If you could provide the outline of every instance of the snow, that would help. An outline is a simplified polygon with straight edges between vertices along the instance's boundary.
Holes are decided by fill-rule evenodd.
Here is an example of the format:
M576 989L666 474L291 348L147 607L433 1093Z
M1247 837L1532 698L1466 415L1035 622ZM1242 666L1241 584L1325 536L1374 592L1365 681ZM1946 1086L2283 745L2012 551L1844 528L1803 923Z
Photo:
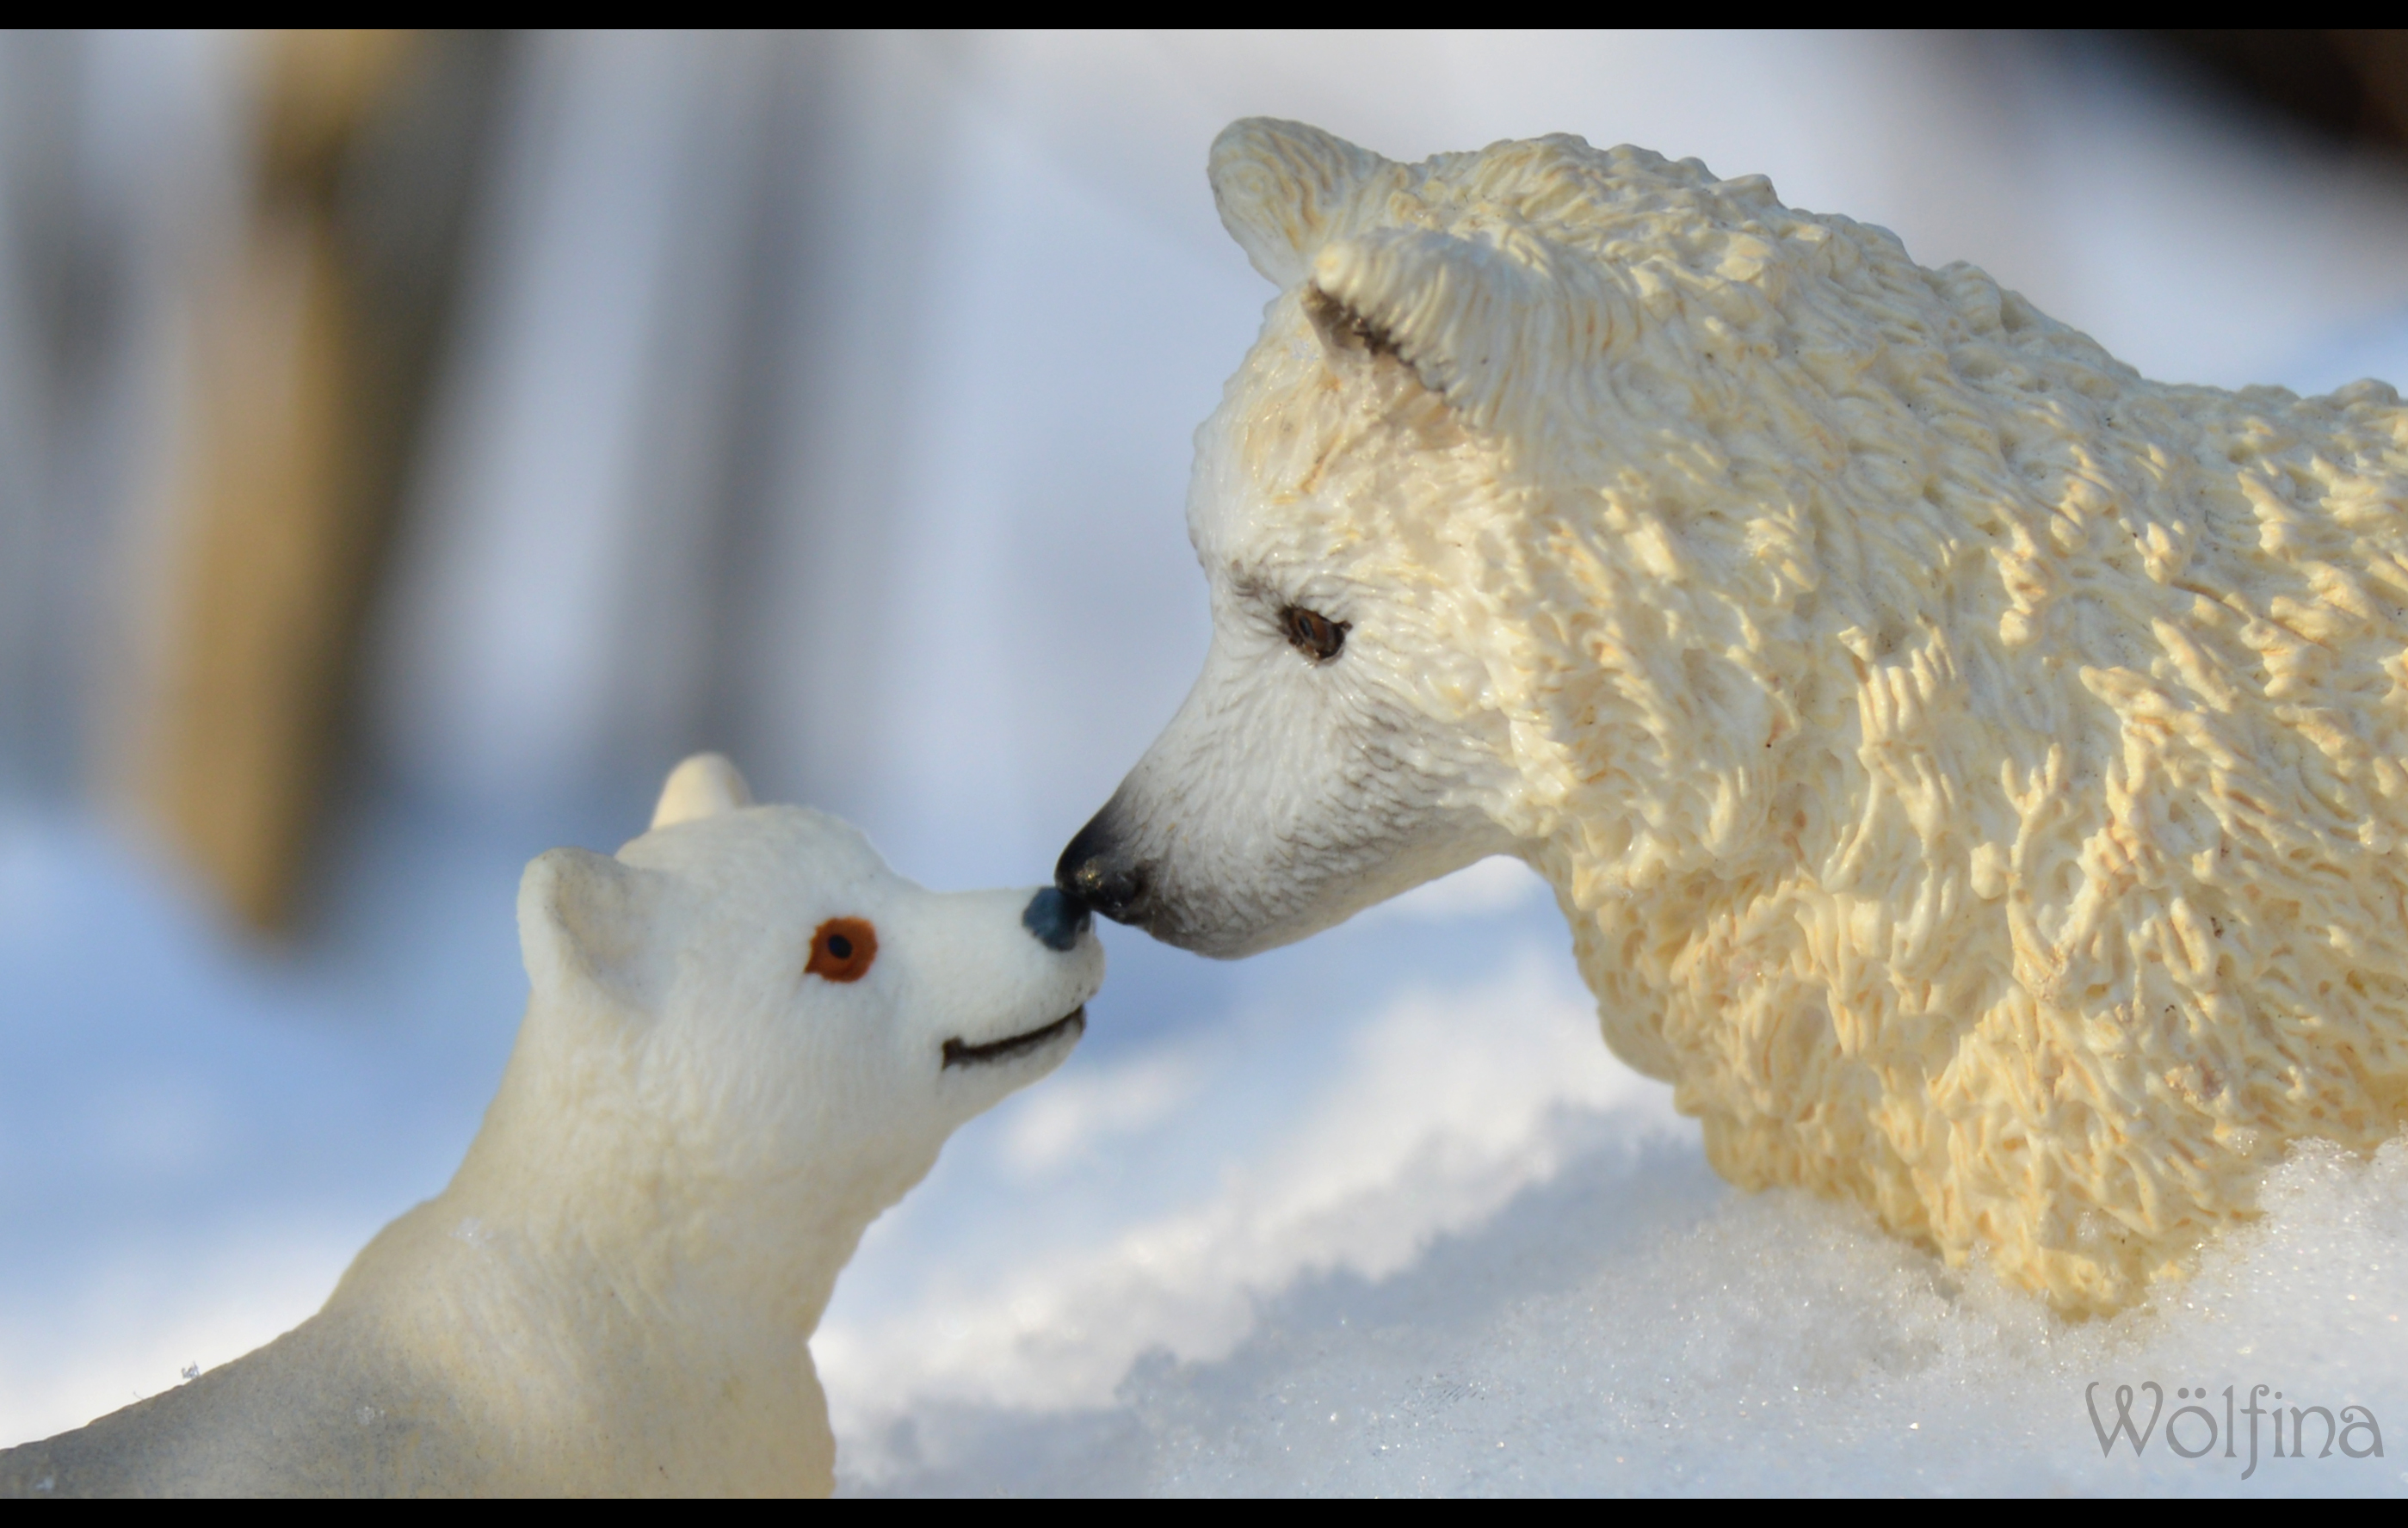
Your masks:
M815 1345L838 1425L842 1489L858 1494L1093 1493L2232 1492L2400 1493L2408 1474L2386 1456L2275 1459L2270 1420L2252 1473L2245 1430L2196 1461L2169 1453L2160 1430L2105 1457L2085 1397L2112 1430L2115 1387L2157 1380L2169 1414L2203 1387L2220 1431L2224 1388L2265 1384L2293 1405L2408 1416L2408 1140L2365 1162L2310 1145L2273 1176L2261 1221L2207 1252L2195 1278L2114 1321L2068 1324L1976 1268L1953 1273L1845 1207L1722 1185L1661 1088L1613 1065L1596 1045L1587 1003L1526 904L1522 915L1455 925L1512 946L1496 974L1452 985L1411 981L1324 1033L1251 1014L1214 1040L1153 1048L1025 1096L958 1138L927 1185L871 1232ZM1373 931L1340 930L1330 962L1363 973L1407 957ZM1267 1131L1240 1120L1278 1079L1312 1079ZM1122 1082L1146 1104L1117 1114L1094 1103ZM1098 1210L1132 1175L1153 1192ZM1179 1178L1220 1147L1214 1174Z

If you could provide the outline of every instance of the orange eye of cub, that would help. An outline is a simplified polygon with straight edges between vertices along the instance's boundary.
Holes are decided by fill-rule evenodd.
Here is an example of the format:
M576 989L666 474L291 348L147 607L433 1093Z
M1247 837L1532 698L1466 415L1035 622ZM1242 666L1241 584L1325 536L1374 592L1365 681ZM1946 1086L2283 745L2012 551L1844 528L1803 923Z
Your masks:
M859 918L840 917L825 921L813 935L806 972L834 982L847 983L859 979L868 972L877 953L877 936L872 923Z

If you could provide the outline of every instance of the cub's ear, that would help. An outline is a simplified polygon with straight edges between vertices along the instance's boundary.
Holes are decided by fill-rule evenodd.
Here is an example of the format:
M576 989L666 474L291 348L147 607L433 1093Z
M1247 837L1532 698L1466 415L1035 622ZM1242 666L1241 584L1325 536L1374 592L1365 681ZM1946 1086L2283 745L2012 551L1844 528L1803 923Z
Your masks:
M657 829L752 805L753 799L746 781L729 759L713 751L693 755L683 761L668 775L649 826Z
M665 924L671 915L668 877L579 848L551 850L531 862L523 877L518 909L523 959L532 986L540 994L579 996L635 1013L654 1012L663 991L674 941Z
M1390 162L1315 127L1268 118L1250 118L1234 122L1220 134L1210 151L1209 177L1222 221L1259 272L1284 290L1305 277L1316 253L1336 230L1359 191Z
M1306 310L1332 355L1362 351L1394 354L1477 428L1492 428L1515 398L1544 401L1584 376L1583 350L1601 350L1612 334L1612 296L1572 271L1545 281L1485 242L1426 230L1387 229L1332 241L1313 260Z

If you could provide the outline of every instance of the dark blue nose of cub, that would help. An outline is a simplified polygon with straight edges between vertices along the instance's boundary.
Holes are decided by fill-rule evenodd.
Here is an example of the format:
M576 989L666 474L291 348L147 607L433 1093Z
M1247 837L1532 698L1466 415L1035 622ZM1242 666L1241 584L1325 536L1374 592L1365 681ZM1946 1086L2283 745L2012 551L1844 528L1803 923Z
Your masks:
M1085 907L1073 902L1054 887L1046 887L1037 893L1024 911L1023 922L1035 937L1051 949L1066 952L1073 949L1079 937L1090 928L1091 916Z

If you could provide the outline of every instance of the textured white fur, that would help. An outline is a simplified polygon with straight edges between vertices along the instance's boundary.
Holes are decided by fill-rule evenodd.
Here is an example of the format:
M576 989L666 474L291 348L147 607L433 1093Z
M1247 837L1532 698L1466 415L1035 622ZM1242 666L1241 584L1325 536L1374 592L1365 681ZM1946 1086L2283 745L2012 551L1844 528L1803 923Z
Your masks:
M1102 839L1145 871L1147 927L1188 947L1232 955L1297 937L1484 852L1519 853L1555 884L1613 1050L1675 1088L1727 1177L1851 1197L1953 1262L1981 1253L2070 1313L2129 1305L2219 1224L2250 1215L2264 1170L2302 1136L2369 1150L2399 1129L2408 1092L2408 413L2380 382L2317 398L2153 383L1971 267L1920 268L1887 231L1782 207L1767 182L1559 136L1397 165L1299 124L1246 121L1214 146L1213 184L1226 223L1282 293L1200 442L1189 525L1214 595L1215 644L1192 696L1099 819ZM1342 653L1315 665L1282 638L1291 605L1349 623Z
M1057 952L1023 927L1028 891L932 894L894 875L849 825L796 807L756 807L725 760L700 755L672 775L651 831L610 856L554 850L527 867L519 915L533 996L501 1088L463 1164L444 1193L396 1219L360 1253L320 1314L264 1349L83 1429L0 1453L0 1494L824 1494L833 1487L833 1440L807 1342L866 1225L924 1175L953 1128L1058 1064L1076 1042L1078 1024L1023 1054L977 1065L946 1065L947 1039L983 1044L1040 1029L1078 1009L1100 984L1103 955L1091 934ZM804 971L815 929L834 916L867 919L878 933L877 957L859 980L837 984Z

